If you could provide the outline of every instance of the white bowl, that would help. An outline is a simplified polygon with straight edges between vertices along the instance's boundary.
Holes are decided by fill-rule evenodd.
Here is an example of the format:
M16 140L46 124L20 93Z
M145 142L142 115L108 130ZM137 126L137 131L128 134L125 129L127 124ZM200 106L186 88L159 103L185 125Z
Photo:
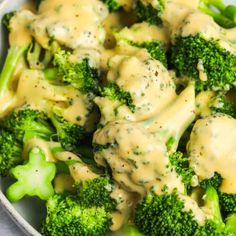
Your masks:
M0 177L0 189L3 191L0 191L0 201L4 209L18 226L28 235L36 236L40 236L40 233L37 231L39 228L43 218L45 217L45 207L43 203L39 200L35 199L26 198L16 203L12 204L9 202L3 193L11 181L11 180L4 178ZM2 16L6 13L14 10L18 8L24 3L28 2L30 0L0 0L0 21L1 23ZM0 69L4 61L5 56L7 52L7 34L3 29L0 23ZM235 4L235 0L225 0L226 3L231 4Z

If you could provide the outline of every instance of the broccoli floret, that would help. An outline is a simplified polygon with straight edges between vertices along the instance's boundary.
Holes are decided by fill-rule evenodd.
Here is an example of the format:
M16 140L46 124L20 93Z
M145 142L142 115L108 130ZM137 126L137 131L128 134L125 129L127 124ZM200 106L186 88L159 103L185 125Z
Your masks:
M232 116L234 118L236 118L236 107L232 102L227 99L226 95L222 94L217 94L211 101L209 105L210 109L211 109L212 113L221 113Z
M205 189L210 186L215 187L213 188L218 189L222 183L222 179L223 180L221 176L221 175L216 172L215 172L213 176L214 177L208 178L210 179L206 179L202 181L201 180L200 186L204 188Z
M158 25L162 23L161 16L164 10L164 4L162 0L158 0L159 6L157 9L153 8L154 7L150 4L145 5L139 0L138 0L135 6L134 10L135 14L139 20L140 21L146 21L152 24Z
M7 175L12 167L14 167L19 164L23 161L21 156L22 152L23 146L22 142L19 142L13 134L3 129L1 129L0 132L0 174L3 175Z
M50 80L51 79L53 78L50 77L55 77L61 79L61 81L67 84L71 84L71 85L85 93L94 92L95 94L98 88L99 79L98 74L96 69L91 67L89 64L89 60L88 58L84 58L81 60L77 62L72 62L70 58L71 57L71 53L67 51L61 50L59 50L54 56L53 62L54 68L50 68L45 70L44 73L46 78Z
M188 76L194 79L196 84L196 91L207 90L228 90L236 84L236 75L235 71L236 61L236 56L230 52L224 49L220 46L218 41L213 39L207 40L200 34L196 34L198 35L184 37L178 36L175 40L172 50L171 60L173 64L177 71L177 76ZM199 62L203 66L204 72L207 76L207 80L204 81L199 78L199 69L198 71Z
M218 200L218 196L216 191L213 187L208 187L203 198L204 202L204 208L208 208L207 209L208 214L211 214L211 219L206 219L203 225L197 222L194 215L193 211L184 209L184 201L177 192L168 193L164 191L161 195L157 195L154 193L149 193L138 205L136 211L135 219L135 223L141 232L142 232L146 235L183 235L187 236L196 235L227 235L221 215Z
M106 211L104 207L88 207L82 206L76 197L71 195L66 196L62 195L53 195L47 202L47 216L45 221L42 226L41 231L42 235L49 236L55 235L62 236L75 236L79 235L88 236L101 236L105 235L112 223L111 214Z
M48 66L52 59L52 54L50 51L43 49L42 48L35 40L29 47L28 51L27 52L27 61L31 69L44 69Z
M47 161L44 153L39 147L35 147L30 150L29 155L29 160L23 165L19 165L11 169L11 173L18 181L9 186L6 192L7 198L12 202L18 201L26 195L31 196L36 196L43 200L47 200L54 194L54 190L51 182L54 178L56 173L56 167L54 163Z
M85 135L85 129L82 127L78 125L66 120L61 116L55 113L53 113L50 117L52 122L56 129L58 139L61 144L63 148L69 151L74 150L79 143L79 142Z
M135 106L133 103L132 97L131 96L129 92L125 91L118 86L117 84L113 83L109 83L104 87L100 87L99 92L100 92L100 96L104 97L108 97L110 100L119 101L122 103L120 104L125 104L133 113L135 110Z
M29 108L22 109L18 110L12 112L9 117L7 117L3 124L3 127L13 133L16 139L20 141L29 139L36 136L42 138L46 140L50 140L50 139L55 133L55 132L52 126L50 125L48 117L42 112L37 110L33 110Z
M94 206L99 207L103 207L108 211L114 211L116 207L117 203L116 202L111 196L112 190L113 192L114 185L109 177L104 177L100 176L100 177L90 180L84 181L75 185L76 189L77 189L78 199L81 204L86 207Z
M188 157L183 155L184 154L180 152L176 152L172 154L169 157L171 165L175 168L176 173L182 177L182 180L185 185L187 190L191 187L192 179L194 175L194 173L193 169L189 167L189 165L188 161L189 161Z
M181 200L176 192L171 193L173 194L167 194L165 193L159 196L154 193L149 193L142 201L137 207L134 221L139 230L145 234L150 236L159 235L165 236L170 235L193 235L198 226L198 224L195 219L191 211L183 211L184 207L183 201Z
M6 28L9 32L11 31L10 22L13 16L14 17L16 13L16 11L12 11L12 12L7 13L3 16L2 21L2 23Z
M234 212L236 211L236 194L230 194L224 193L219 191L219 198L222 211L227 212L229 213Z
M236 211L236 194L232 194L224 193L220 191L220 187L222 183L223 179L219 173L215 172L213 176L213 177L204 180L200 182L201 187L206 188L210 186L212 186L216 189L218 190L219 199L221 208L222 211L227 212L232 212Z
M223 0L199 0L198 9L199 10L204 13L210 16L221 26L225 28L231 28L236 26L236 9L234 5L226 5ZM149 3L144 4L143 1L138 0L134 9L135 12L137 17L140 21L146 21L152 24L157 24L157 25L162 23L162 16L164 12L166 7L167 1L163 0L158 0L156 1L157 3L155 7L153 6Z
M166 50L163 44L164 43L162 43L158 41L150 41L152 42L137 43L133 43L134 46L141 48L146 48L148 52L149 52L152 57L153 58L160 61L166 68L167 66L167 61Z
M110 11L116 11L122 8L122 5L118 2L120 1L114 0L102 0L108 7Z

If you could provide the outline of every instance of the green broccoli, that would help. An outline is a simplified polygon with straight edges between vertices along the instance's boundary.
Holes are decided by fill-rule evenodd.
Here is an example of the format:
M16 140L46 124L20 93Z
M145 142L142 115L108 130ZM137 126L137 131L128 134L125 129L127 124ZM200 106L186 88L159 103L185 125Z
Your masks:
M236 118L236 107L234 103L229 100L225 94L221 93L219 93L211 99L209 106L213 114L216 113L221 113L232 116L234 118Z
M71 62L71 53L68 51L63 50L59 50L54 56L53 63L54 68L49 68L44 70L44 72L46 79L59 79L63 82L67 84L70 84L81 91L85 93L90 93L88 92L96 93L98 88L99 78L98 73L96 69L91 67L89 63L89 59L84 57L81 61L77 62Z
M0 99L2 99L6 96L10 94L12 94L12 85L13 75L16 68L20 59L23 58L26 52L29 45L27 44L28 45L17 46L13 46L9 48L0 76ZM3 23L9 31L10 33L11 29L11 21L14 17L16 13L17 12L12 12L8 13L4 16L2 21ZM12 103L8 102L10 106L10 104ZM7 109L7 107L3 109Z
M107 6L108 7L110 11L116 11L121 9L122 8L122 4L117 0L102 0Z
M224 193L220 191L220 187L222 183L223 179L219 173L215 172L213 176L213 177L204 180L200 182L201 187L206 188L209 186L213 186L214 188L218 190L219 200L221 208L222 211L225 212L231 213L236 211L236 194L232 194Z
M22 162L23 162L22 156L23 144L22 142L19 142L13 134L3 129L1 129L0 132L0 174L3 175L7 175L12 167L14 167Z
M137 17L139 21L146 21L152 24L158 25L162 23L161 16L163 14L164 8L164 1L162 0L157 0L158 2L158 7L156 8L154 8L151 4L147 3L148 4L143 4L142 1L138 0L136 3L134 10L135 14Z
M6 27L6 29L10 32L11 29L10 22L13 16L14 17L16 13L16 11L12 11L12 12L7 13L3 16L2 20L2 24Z
M79 235L88 236L102 236L106 234L112 224L112 220L111 215L104 207L100 207L94 206L88 207L81 205L76 196L72 195L60 195L56 194L50 198L47 202L47 215L46 219L43 224L41 230L42 235L47 236L75 236Z
M207 90L228 90L236 85L236 55L225 49L221 47L216 39L212 39L208 40L204 38L201 34L198 34L193 36L192 35L184 37L180 36L176 37L174 45L172 46L172 50L171 61L177 71L177 76L188 76L194 79L196 84L196 91ZM207 80L202 80L200 79L198 67L199 67L199 63L203 66L204 72L207 76Z
M35 40L29 47L28 51L27 52L27 61L31 69L44 69L48 66L52 59L52 54L50 51L43 49L42 48Z
M187 192L190 188L192 183L192 178L193 180L194 173L193 169L189 167L189 163L188 162L189 160L187 156L183 155L184 154L178 151L179 152L175 152L169 156L171 167L174 167L177 174L181 176L182 178L182 180L185 185Z
M223 0L200 0L199 3L199 10L213 17L216 22L220 25L225 28L231 28L236 26L236 7L233 5L225 5Z
M105 87L101 87L99 88L100 96L109 98L111 100L118 101L127 106L133 113L135 110L135 106L133 103L133 101L130 93L126 91L125 91L116 84L114 83L108 83Z
M36 196L43 200L47 200L54 194L54 190L51 182L54 178L56 173L56 167L54 163L47 161L44 153L39 147L35 147L30 150L29 155L29 160L23 165L19 165L11 169L11 174L18 180L8 187L6 191L7 198L12 202L18 201L26 195L31 196Z
M129 45L140 48L145 48L151 56L152 58L160 61L166 68L167 66L167 39L165 42L162 37L166 35L162 28L154 25L151 25L145 22L141 22L143 23L137 23L131 26L130 28L126 27L117 33L114 34L115 37L117 42L117 45L121 44L121 49L122 47L122 42L124 42L128 44ZM141 41L139 38L140 37L138 32L143 32L142 39ZM150 31L152 31L152 34L149 34Z
M227 231L235 233L234 234L235 236L236 230L236 213L234 213L227 215L227 216L225 220L226 227Z
M61 144L63 148L69 151L74 150L79 143L80 140L84 138L85 134L85 129L79 125L73 123L64 119L60 114L54 113L50 116L50 118L51 120L56 129L57 133L58 140Z
M236 9L234 5L228 5L224 4L223 0L199 0L197 9L202 12L210 16L220 25L225 28L231 28L236 26L236 22L235 18L236 14ZM147 1L146 0L146 4L145 1L138 0L134 9L135 12L137 17L140 21L146 21L152 24L156 24L157 25L162 23L162 16L165 11L166 5L169 2L165 0L156 0L156 5L152 4Z
M203 198L204 206L207 210L208 214L210 214L210 219L206 219L203 225L198 222L195 218L194 214L192 210L186 210L184 207L184 201L177 192L167 193L165 190L160 196L152 192L147 195L138 205L136 211L134 220L139 230L145 234L150 236L159 235L165 236L166 235L183 235L187 236L196 235L228 235L224 224L221 215L218 200L218 196L216 191L213 187L208 187ZM193 205L194 201L191 200ZM196 207L200 209L196 204Z
M48 140L55 134L55 131L52 125L50 124L49 119L43 112L29 108L26 108L28 107L13 111L4 121L2 125L7 130L11 132L12 132L16 139L20 141L21 143L24 139L25 140L29 139L33 137L39 137Z
M111 212L115 210L116 208L117 203L115 199L111 198L111 194L114 188L114 183L112 183L110 177L106 176L100 176L96 178L91 180L83 181L79 183L76 183L75 185L77 192L78 200L83 206L88 207L92 206L99 207L104 207L105 211Z
M11 88L13 76L13 74L15 70L20 59L24 57L26 50L27 52L28 45L24 45L26 46L14 46L9 48L8 51L7 56L0 75L0 97L1 99L9 93L11 93Z

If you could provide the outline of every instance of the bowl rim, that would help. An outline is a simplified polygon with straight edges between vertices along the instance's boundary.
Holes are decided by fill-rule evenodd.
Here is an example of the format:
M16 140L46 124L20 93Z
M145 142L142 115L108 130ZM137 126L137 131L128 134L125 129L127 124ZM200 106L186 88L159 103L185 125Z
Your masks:
M26 235L31 236L40 236L41 234L28 223L14 207L6 197L3 193L4 192L0 191L0 204L2 205L3 209L17 225Z

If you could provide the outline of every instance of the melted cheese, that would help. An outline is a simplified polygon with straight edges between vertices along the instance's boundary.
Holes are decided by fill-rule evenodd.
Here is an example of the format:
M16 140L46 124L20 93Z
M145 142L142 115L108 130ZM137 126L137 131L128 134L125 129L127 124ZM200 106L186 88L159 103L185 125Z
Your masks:
M76 0L67 0L66 2L63 0L44 0L40 6L39 13L37 17L30 25L30 29L33 35L36 39L43 47L48 48L50 39L51 38L55 39L59 43L73 49L80 47L89 48L95 48L103 43L105 39L105 31L102 26L102 21L106 18L108 11L105 5L101 1L95 0L80 0L79 2Z
M17 96L17 104L18 106L26 104L35 109L47 111L49 113L51 112L52 106L56 106L55 105L64 109L62 115L65 119L73 123L80 125L85 125L87 118L88 112L87 108L86 99L78 90L70 86L61 86L50 84L50 82L45 79L42 72L37 70L24 70L19 80L18 84L16 98ZM80 117L80 119L77 118Z
M9 36L9 40L10 46L24 46L29 44L32 40L31 32L29 31L28 26L32 21L34 18L35 20L35 16L31 11L27 10L19 10L21 11L17 11L16 15L14 16L10 22L10 28L11 28Z
M188 149L190 157L190 165L194 170L201 180L211 178L214 174L214 172L218 172L222 176L223 180L221 188L221 191L227 193L236 193L236 184L235 182L236 174L235 170L236 166L236 150L235 146L236 140L236 120L228 116L224 115L217 115L211 116L198 120L194 126L188 146Z
M164 66L158 61L151 59L146 50L138 50L133 56L119 55L112 57L109 62L110 69L107 76L107 80L110 82L115 83L123 90L129 92L135 106L135 112L133 113L126 107L122 106L117 103L116 113L112 112L109 117L106 113L102 117L109 119L102 121L105 123L112 120L119 119L126 119L136 121L146 119L159 112L166 106L176 97L175 90L175 85ZM101 107L101 111L105 110L102 108L110 109L106 107L109 103L106 98L98 98L94 101ZM113 112L114 110L114 106L112 106Z
M116 121L108 124L102 129L97 131L94 135L94 142L103 145L110 144L110 147L104 149L96 153L95 154L95 160L101 165L108 163L112 170L112 174L115 180L126 190L132 192L136 192L144 196L151 188L155 187L156 192L160 193L163 187L166 185L171 189L177 188L181 192L185 191L180 179L175 172L168 169L169 158L168 157L166 148L164 144L160 142L152 135L147 132L146 129L137 123L126 122L122 121Z
M158 27L154 25L152 25L146 22L141 22L143 23L137 23L133 25L129 28L127 27L123 28L120 32L116 34L116 39L119 40L126 40L131 41L137 43L141 43L151 41L159 41L165 43L163 44L168 44L169 38L168 39L167 29L163 27Z

